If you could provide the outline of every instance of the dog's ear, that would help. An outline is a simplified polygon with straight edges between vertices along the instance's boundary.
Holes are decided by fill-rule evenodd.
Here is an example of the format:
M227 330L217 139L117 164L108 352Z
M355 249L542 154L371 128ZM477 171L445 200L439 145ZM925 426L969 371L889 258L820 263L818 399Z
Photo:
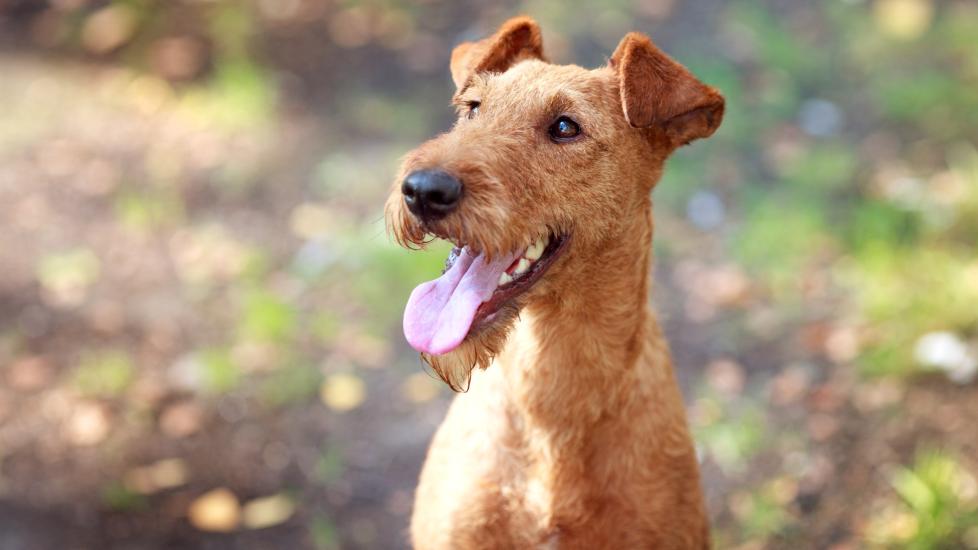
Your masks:
M475 42L468 42L458 45L452 52L450 66L451 74L457 88L461 88L472 74L480 72L503 72L517 62L526 59L537 59L544 60L541 31L535 20L525 16L508 19L491 37Z
M684 145L696 139L709 137L720 125L724 111L724 98L717 90L700 82L684 67L663 53L647 36L634 32L624 36L608 63L617 72L624 115L631 126L637 128L660 127L676 146Z

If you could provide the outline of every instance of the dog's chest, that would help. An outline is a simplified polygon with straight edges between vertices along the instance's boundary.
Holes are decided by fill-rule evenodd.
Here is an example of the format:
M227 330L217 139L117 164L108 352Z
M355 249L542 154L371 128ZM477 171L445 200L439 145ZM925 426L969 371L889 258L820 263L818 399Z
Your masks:
M510 447L498 456L500 497L504 500L502 508L508 512L504 522L511 533L527 535L522 547L548 549L578 548L575 535L587 529L589 514L593 514L588 494L593 493L593 480L584 474L583 465L579 464L580 457L562 453L554 441L548 441L544 434L509 433L508 441L521 441L520 446Z

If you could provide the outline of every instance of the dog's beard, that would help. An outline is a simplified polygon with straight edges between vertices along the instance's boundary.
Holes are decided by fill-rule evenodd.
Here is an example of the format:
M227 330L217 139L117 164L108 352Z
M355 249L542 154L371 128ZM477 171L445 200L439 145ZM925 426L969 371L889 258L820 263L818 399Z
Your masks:
M455 350L443 355L432 355L421 352L421 357L452 390L458 392L467 392L470 384L472 372L475 368L486 369L502 350L519 315L519 308L513 305L506 305L496 312L495 317L487 326L483 327L475 334L469 335Z

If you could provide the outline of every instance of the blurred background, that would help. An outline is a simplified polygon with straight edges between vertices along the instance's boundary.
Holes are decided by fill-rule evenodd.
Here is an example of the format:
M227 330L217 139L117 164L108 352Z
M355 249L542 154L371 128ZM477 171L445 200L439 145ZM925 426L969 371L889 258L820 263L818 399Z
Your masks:
M447 249L409 254L388 242L380 213L400 155L453 123L448 58L454 43L484 36L509 16L526 12L541 21L547 53L555 62L602 66L626 31L641 30L728 97L727 119L715 137L678 152L656 190L656 304L667 329L698 443L717 548L978 548L978 3L964 0L611 0L572 8L557 0L504 1L178 0L0 0L0 549L177 548L404 548L414 483L429 439L453 394L426 373L400 333L401 311L411 287L438 274Z

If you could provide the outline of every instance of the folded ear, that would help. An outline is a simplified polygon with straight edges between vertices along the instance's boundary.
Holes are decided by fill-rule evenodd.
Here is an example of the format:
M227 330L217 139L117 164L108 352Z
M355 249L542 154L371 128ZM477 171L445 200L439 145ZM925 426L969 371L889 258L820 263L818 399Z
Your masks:
M630 33L623 38L609 61L609 65L617 72L623 109L627 121L632 127L644 128L656 126L663 129L676 146L684 145L693 140L710 136L720 124L724 113L724 98L717 90L700 82L684 67L666 55L646 36L639 33Z
M468 42L458 45L452 52L450 66L452 76L457 88L461 88L472 74L480 72L503 72L517 62L526 59L535 59L544 60L541 31L534 19L524 16L508 19L491 37L475 42Z

